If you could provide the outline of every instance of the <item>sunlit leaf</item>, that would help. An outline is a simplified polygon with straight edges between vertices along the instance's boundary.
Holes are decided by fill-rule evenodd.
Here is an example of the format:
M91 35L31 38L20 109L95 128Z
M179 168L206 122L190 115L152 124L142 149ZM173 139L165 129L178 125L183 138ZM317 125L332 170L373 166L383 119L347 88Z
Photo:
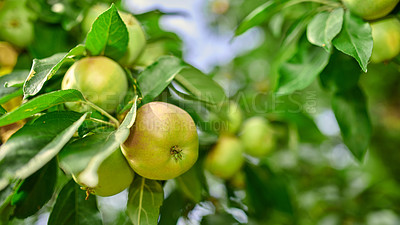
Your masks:
M82 45L78 45L67 53L58 53L50 57L43 59L34 59L32 67L30 72L24 84L23 90L24 92L24 98L35 95L41 90L45 82L51 78L60 68L65 62L69 61L73 61L73 58L77 56L81 56L85 54L85 47Z
M8 185L11 180L18 179L25 179L37 171L49 162L53 158L55 157L62 148L70 139L84 120L87 114L81 116L81 114L69 112L52 112L44 115L35 120L32 124L26 125L15 133L5 144L0 147L0 191Z
M114 3L110 8L99 16L94 22L92 27L87 36L85 45L89 52L93 55L104 55L109 57L115 60L117 60L124 56L127 49L129 38L127 29L125 24L119 15L118 11Z

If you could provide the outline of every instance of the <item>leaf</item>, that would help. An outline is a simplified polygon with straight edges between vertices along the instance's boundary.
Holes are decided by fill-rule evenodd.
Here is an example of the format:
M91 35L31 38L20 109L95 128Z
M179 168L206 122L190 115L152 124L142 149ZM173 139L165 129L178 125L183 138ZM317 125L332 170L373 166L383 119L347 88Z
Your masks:
M81 190L79 186L71 179L62 189L59 194L57 198L56 202L52 211L49 218L48 225L88 225L86 224L95 225L102 225L101 215L97 207L96 197L92 197L85 200L85 192Z
M307 27L307 37L310 43L322 47L324 47L328 52L331 48L331 42L340 32L342 28L343 20L343 15L344 11L343 8L338 8L330 12L322 12L316 15Z
M178 184L181 191L182 191L185 196L195 203L199 203L201 201L202 193L202 187L200 181L200 179L197 173L197 168L193 166L190 170L180 176L176 178L175 178Z
M195 99L206 102L212 104L218 104L223 102L226 98L223 88L212 79L208 76L204 74L200 71L192 67L190 68L186 68L181 70L175 77L175 81L177 82L192 95Z
M353 60L350 56L337 51L331 56L330 62L324 70L320 75L320 79L321 83L324 88L333 92L344 91L354 88L358 85L358 81L362 72L357 62ZM337 66L339 65L347 65L345 66Z
M110 8L99 16L94 22L91 29L88 34L86 38L86 47L92 55L104 55L115 60L117 60L124 56L127 49L129 38L127 29L125 24L119 15L118 11L113 3Z
M183 62L179 59L175 57L171 56L164 56L159 58L156 62L149 66L141 73L139 75L137 79L141 92L143 96L142 102L143 104L147 103L151 101L161 93L171 82L175 77L185 66Z
M255 217L261 218L266 216L266 212L271 212L272 209L278 210L282 212L287 213L287 215L294 216L294 211L292 203L290 194L288 190L288 185L286 181L282 177L275 174L263 163L258 166L247 164L244 168L246 176L246 193L250 203L249 208L249 213Z
M282 1L274 0L271 0L267 1L263 4L255 9L248 15L244 18L244 20L240 23L235 31L235 36L241 35L242 34L251 28L256 26L259 25L266 20L269 15L272 15L271 11L276 10L277 7L281 4L287 1L281 0Z
M309 44L308 42L303 42L299 48L295 56L287 62L282 64L281 68L279 70L279 75L280 75L278 84L276 88L276 92L283 95L293 93L294 91L301 90L305 88L310 85L324 68L325 68L329 61L330 54L323 49Z
M177 224L178 220L181 216L185 208L185 202L183 198L182 192L175 190L164 200L162 205L160 209L160 219L158 224L160 225L164 225Z
M133 224L138 225L152 225L157 223L159 216L159 210L163 202L164 195L162 186L159 181L147 179L137 176L134 180L129 190L129 194L127 208L127 213L131 220Z
M8 74L0 77L0 104L2 104L17 96L22 95L21 87L24 81L30 72L26 70L18 70Z
M333 96L332 103L332 108L334 112L339 125L344 142L356 158L361 161L366 152L370 142L371 137L372 127L370 119L368 115L366 100L364 95L362 91L358 86L352 89L345 92L341 92L337 93Z
M57 175L57 164L54 159L44 167L29 177L20 184L16 190L12 198L11 204L16 206L15 210L13 215L19 218L26 218L36 213L52 197L56 181Z
M70 112L53 112L44 115L35 120L32 124L26 125L15 133L5 144L0 147L0 190L4 189L12 179L25 179L37 171L49 162L62 148L70 139L84 120L87 114L81 116L81 114Z
M62 90L56 91L41 95L23 104L18 108L12 111L7 113L0 117L0 126L2 126L10 124L29 117L37 113L62 103L69 102L81 101L85 101L85 100L81 93L76 90L71 89L69 90Z
M352 15L348 10L345 14L344 19L343 28L337 37L333 40L333 44L336 48L344 53L349 55L356 59L363 71L367 73L367 65L372 53L373 43L371 32L371 28L368 22L364 22L360 17Z
M105 133L95 134L71 143L65 146L59 155L60 166L65 171L69 173L79 174L79 180L83 183L90 187L95 187L98 183L98 178L97 171L102 162L115 151L119 149L120 145L129 137L130 128L134 123L136 116L136 105L137 95L134 100L135 103L120 126L117 130L109 133Z
M43 59L34 59L31 70L24 84L23 88L25 100L27 97L36 95L42 88L45 82L51 78L60 68L64 63L68 61L72 61L75 56L81 56L85 54L85 47L82 45L78 45L67 53L59 53L47 58Z
M4 114L8 112L0 105L0 116L4 115Z

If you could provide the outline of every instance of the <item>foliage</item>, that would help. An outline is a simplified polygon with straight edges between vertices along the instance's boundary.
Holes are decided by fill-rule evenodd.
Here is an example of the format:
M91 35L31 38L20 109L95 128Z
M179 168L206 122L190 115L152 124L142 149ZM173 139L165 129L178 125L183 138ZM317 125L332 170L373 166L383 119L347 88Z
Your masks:
M7 63L0 52L0 136L3 141L0 146L0 224L33 224L45 215L49 215L48 224L232 224L376 224L377 218L396 224L400 223L399 165L400 111L398 100L400 96L399 58L397 50L383 61L370 58L380 45L398 48L397 43L380 42L373 24L390 20L398 24L398 7L389 13L398 1L391 1L389 8L368 17L348 5L350 1L329 0L213 0L208 2L207 20L214 31L229 31L235 41L256 30L262 41L257 47L234 57L228 64L217 66L207 75L182 59L182 40L174 33L163 30L159 20L165 15L181 15L157 10L135 15L146 34L147 42L141 54L130 64L122 59L134 44L124 17L127 8L124 4L103 0L34 1L0 0L0 41L7 43L18 56L16 63ZM90 187L100 185L98 169L127 140L136 124L136 111L144 105L156 101L171 103L188 112L195 123L199 139L198 161L186 173L166 181L154 180L135 174L133 181L125 191L110 198L91 195ZM77 61L91 56L103 56L113 60L123 68L129 87L116 109L106 110L92 101L85 92L73 89L61 90L61 84L67 70ZM108 6L93 23L89 31L81 26L84 16L99 3ZM72 112L65 104L84 104L85 112ZM106 207L105 201L118 201L119 196L122 208ZM22 27L7 28L10 18ZM21 33L26 33L25 39L18 39ZM376 2L365 1L366 6ZM387 40L390 34L382 34Z

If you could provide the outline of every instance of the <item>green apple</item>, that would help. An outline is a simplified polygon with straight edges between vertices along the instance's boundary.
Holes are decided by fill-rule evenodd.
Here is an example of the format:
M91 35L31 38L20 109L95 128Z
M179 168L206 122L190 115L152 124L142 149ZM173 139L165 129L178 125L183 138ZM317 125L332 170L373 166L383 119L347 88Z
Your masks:
M397 56L400 52L400 21L394 17L390 17L379 20L370 23L372 30L373 44L373 48L371 58L371 62L378 63L389 60Z
M197 131L194 121L187 112L176 106L168 103L160 102L152 102L144 105L138 110L136 120L130 131L131 133L126 141L122 146L122 151L134 171L145 178L157 180L166 180L174 178L188 171L194 164L198 157L198 153L199 143Z
M64 77L62 83L62 90L71 89L76 89L82 92L85 98L110 113L114 112L119 104L124 98L128 89L128 83L125 72L119 64L109 58L102 56L97 56L93 57L88 57L81 59L75 63L69 68ZM90 107L84 103L76 102L66 103L67 108L80 112L89 111Z
M16 4L12 4L8 5L6 4L0 11L0 38L14 45L22 48L27 46L32 43L34 36L34 29L31 12L27 10L24 6Z
M244 162L243 152L244 150L240 140L236 136L222 135L218 140L216 144L208 153L204 162L204 168L214 175L223 179L227 180L233 177L237 173L239 172Z
M275 146L275 139L270 126L265 118L261 117L252 117L245 121L243 125L241 133L240 138L244 146L246 153L252 156L257 157L265 156L273 150Z
M90 187L80 180L79 174L77 175L73 175L74 180L90 193L96 195L105 197L110 196L117 194L121 192L128 187L132 182L134 178L134 173L128 164L121 151L119 147L118 149L107 158L103 162L100 166L97 172L98 178L98 184L94 187Z
M217 108L218 113L211 113L210 116L210 122L213 129L221 134L236 134L240 128L243 119L242 112L240 108L235 102L231 101L224 104L218 109Z
M372 20L384 17L385 16L391 12L395 7L399 1L400 0L342 0L346 7L353 13L367 20Z

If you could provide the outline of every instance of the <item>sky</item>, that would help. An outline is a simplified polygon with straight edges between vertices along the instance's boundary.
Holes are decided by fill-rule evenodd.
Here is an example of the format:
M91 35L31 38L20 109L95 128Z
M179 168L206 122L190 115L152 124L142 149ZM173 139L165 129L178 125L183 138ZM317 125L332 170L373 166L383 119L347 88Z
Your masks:
M184 47L183 51L185 61L206 73L210 72L216 65L224 65L230 62L236 56L244 53L260 45L263 41L262 34L258 29L252 29L237 38L233 38L233 32L221 34L212 30L207 23L205 12L207 8L208 1L204 0L125 0L126 5L128 10L135 14L139 14L156 9L166 12L173 12L180 11L185 12L185 16L180 15L176 16L164 16L160 22L162 27L166 30L177 33L182 39L184 43Z

